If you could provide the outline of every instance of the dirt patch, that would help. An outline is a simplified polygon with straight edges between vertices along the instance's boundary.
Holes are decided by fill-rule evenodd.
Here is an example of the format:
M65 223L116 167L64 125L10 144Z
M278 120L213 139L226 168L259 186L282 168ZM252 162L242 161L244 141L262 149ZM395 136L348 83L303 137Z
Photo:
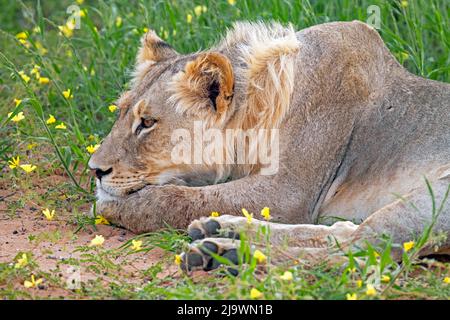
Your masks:
M38 265L38 271L47 272L62 278L70 278L72 272L76 272L69 263L63 263L72 260L79 260L83 258L83 252L75 250L82 246L88 246L95 235L102 235L105 239L102 249L116 249L120 247L136 235L126 230L116 227L105 225L86 225L81 228L75 223L72 212L59 208L53 221L48 221L42 213L43 207L40 198L56 185L66 182L66 178L59 176L54 176L43 179L35 179L27 191L4 180L0 184L0 263L15 263L19 254L24 252L31 253L32 261ZM171 274L174 278L180 276L177 266L167 262L173 260L173 254L157 248L147 252L139 252L130 254L129 250L114 258L113 263L120 266L117 274L130 283L143 283L142 271L162 262L166 264L162 272L158 273L158 277L166 277ZM67 290L63 287L52 284L46 280L40 290L36 289L32 295L39 297L73 298L73 291ZM81 282L94 280L99 276L83 264L77 272L81 275ZM68 208L73 208L74 204L68 204L60 197L63 191L56 191L52 195L46 198L56 198ZM90 203L85 203L76 207L76 212L89 212ZM23 290L23 283L17 283L18 290ZM35 193L36 197L30 196L30 193ZM45 185L46 188L35 187ZM26 200L21 203L21 198Z

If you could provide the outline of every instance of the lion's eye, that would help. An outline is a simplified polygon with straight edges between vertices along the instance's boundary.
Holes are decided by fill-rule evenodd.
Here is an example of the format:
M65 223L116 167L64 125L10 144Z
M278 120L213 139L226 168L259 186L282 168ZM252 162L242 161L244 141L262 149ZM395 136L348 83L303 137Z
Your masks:
M141 118L141 122L139 125L136 129L136 135L137 135L144 129L152 128L157 122L157 119L151 118Z

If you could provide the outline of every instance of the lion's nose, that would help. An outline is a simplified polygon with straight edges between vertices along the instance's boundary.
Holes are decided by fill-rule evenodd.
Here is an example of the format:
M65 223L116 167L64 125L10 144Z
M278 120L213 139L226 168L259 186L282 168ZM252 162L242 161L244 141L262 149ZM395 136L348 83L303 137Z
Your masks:
M91 172L100 180L101 180L101 178L111 173L113 169L112 168L106 169L108 170L103 170L99 168L91 168Z

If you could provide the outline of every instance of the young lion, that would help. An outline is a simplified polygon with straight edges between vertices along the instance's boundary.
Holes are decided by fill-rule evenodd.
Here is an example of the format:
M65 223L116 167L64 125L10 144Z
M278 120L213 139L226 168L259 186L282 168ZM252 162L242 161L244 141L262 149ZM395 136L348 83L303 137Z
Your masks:
M253 220L248 227L250 233L263 223L271 225L271 244L275 247L287 244L284 255L320 259L328 256L330 236L345 245L376 241L385 233L398 243L409 241L422 232L448 194L450 181L450 85L417 77L396 62L375 30L360 22L338 22L319 25L298 32L278 24L237 23L217 46L207 51L181 55L150 31L142 40L131 90L125 92L119 100L120 114L110 133L88 163L97 177L97 210L112 221L138 233L158 230L168 225L177 228L186 228L191 221L188 232L195 241L184 259L189 268L211 268L212 259L201 246L221 255L232 256L240 241L219 236L219 229L237 230L247 223L240 209L258 213L263 207L270 207L273 222ZM241 162L216 162L200 157L191 161L174 161L175 132L181 132L189 138L196 135L196 122L204 129L217 129L219 133L251 130L262 132L266 139L271 131L278 140L244 138L244 155ZM450 205L443 203L433 231L450 234ZM278 156L274 172L262 173L268 164L260 159L253 161L259 147L268 147L270 156ZM239 150L235 139L229 139L217 149L234 161ZM449 252L450 238L441 242L440 253ZM426 185L425 176L433 187L435 206ZM221 212L221 217L205 218L213 211ZM191 151L192 145L189 140L180 149ZM426 248L422 254L432 253L432 248Z

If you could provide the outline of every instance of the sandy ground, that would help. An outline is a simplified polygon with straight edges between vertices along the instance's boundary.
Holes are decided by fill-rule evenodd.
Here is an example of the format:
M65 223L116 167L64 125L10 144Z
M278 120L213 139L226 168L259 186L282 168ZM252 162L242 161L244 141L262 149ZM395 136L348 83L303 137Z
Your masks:
M39 266L39 270L47 272L58 270L60 277L69 277L74 270L68 266L60 263L66 259L73 258L80 258L81 252L73 252L75 248L84 245L88 245L95 235L103 235L105 239L104 248L117 248L136 235L128 231L120 228L105 225L89 226L76 232L78 226L70 222L70 212L58 213L54 221L47 221L41 212L42 208L32 203L25 203L24 207L16 210L13 216L8 206L25 195L18 189L12 189L6 180L0 182L0 262L13 262L15 257L21 252L31 252L34 260ZM145 270L161 260L166 260L171 255L158 247L148 252L143 252L118 258L119 259L127 259L123 271L128 281L142 282L142 278L138 278L137 271ZM70 295L70 291L48 285L39 293L40 296L55 297L63 297ZM46 185L48 186L50 180L52 185L60 183L67 179L62 176L44 177L41 181L33 181L33 186ZM177 277L180 276L177 266L169 265L158 276L164 277L170 275ZM81 270L81 282L96 278L95 274ZM90 204L76 209L80 212L88 212ZM33 188L33 192L43 193L46 189L37 191ZM59 264L60 268L55 270Z

